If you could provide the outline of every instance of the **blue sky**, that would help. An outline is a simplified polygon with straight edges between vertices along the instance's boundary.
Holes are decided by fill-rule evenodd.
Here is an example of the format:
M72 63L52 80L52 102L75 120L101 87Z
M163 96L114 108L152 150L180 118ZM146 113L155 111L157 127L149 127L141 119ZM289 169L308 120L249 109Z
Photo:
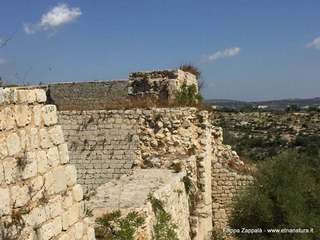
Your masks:
M65 81L80 81L100 79L126 79L129 72L144 70L174 68L184 63L192 63L200 68L205 82L204 94L206 98L227 98L243 100L257 100L320 96L320 1L316 0L198 0L107 0L78 1L72 0L57 1L53 0L0 0L0 46L8 38L13 37L4 47L0 48L0 76L10 83L45 83Z

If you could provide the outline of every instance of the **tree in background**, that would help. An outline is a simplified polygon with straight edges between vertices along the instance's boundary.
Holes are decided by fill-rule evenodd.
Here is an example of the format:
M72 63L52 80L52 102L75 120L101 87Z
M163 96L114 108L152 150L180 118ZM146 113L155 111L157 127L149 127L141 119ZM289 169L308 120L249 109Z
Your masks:
M293 240L298 239L315 240L320 238L320 159L319 155L307 155L304 153L300 154L295 151L289 151L281 154L275 158L265 162L259 167L253 186L237 198L235 202L234 209L230 223L231 228L258 228L265 229L302 228L313 229L314 233L304 234L299 233L293 234L276 233L246 234L236 234L237 239L243 239L247 240L256 239L262 240L267 239L288 239Z

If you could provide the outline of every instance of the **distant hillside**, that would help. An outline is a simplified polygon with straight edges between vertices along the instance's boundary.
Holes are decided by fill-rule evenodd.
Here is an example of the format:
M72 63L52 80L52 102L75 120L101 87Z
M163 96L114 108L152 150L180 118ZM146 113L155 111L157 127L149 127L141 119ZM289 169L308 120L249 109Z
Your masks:
M225 107L237 109L246 106L256 106L261 105L268 106L268 108L273 109L283 109L287 107L289 105L296 105L299 107L310 106L308 107L315 106L317 107L320 106L320 97L315 97L317 98L298 99L300 98L292 99L273 100L265 101L253 101L251 102L226 99L213 99L205 100L206 104L216 105L221 107Z

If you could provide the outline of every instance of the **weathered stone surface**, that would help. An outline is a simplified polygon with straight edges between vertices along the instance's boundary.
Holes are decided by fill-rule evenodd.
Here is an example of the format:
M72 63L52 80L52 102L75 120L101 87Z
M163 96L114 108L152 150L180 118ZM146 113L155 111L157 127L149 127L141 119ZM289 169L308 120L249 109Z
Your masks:
M59 165L60 162L58 148L56 147L50 147L52 148L48 149L47 154L48 164L50 167L54 167Z
M9 220L16 214L21 214L25 226L21 233L17 234L12 230L12 239L23 240L52 240L62 237L62 218L64 211L68 210L67 219L68 227L65 229L69 240L82 239L92 233L92 227L83 224L83 193L80 185L76 183L76 172L73 166L68 166L68 151L62 135L61 128L55 126L56 118L55 108L46 107L37 103L45 101L44 90L20 89L0 91L1 99L0 120L0 214L1 222ZM44 124L48 125L51 131L49 134L44 126ZM49 158L50 167L48 163Z
M1 137L3 138L0 138L0 160L5 159L3 158L7 157L8 153L7 146L5 139L6 138Z
M0 217L2 216L10 213L10 193L8 188L1 188L0 186Z
M50 126L56 124L57 122L56 106L54 105L46 105L42 107L42 118L46 126Z
M64 230L68 229L68 227L72 225L78 221L80 217L80 203L76 203L67 210L62 216L62 225Z
M20 175L20 173L17 165L17 161L13 158L6 158L3 162L3 167L4 171L5 181L8 185L9 184L17 180Z
M27 204L27 203L30 199L29 190L27 185L24 185L20 186L13 186L11 189L11 193L12 203L14 207L21 207Z
M46 151L42 150L40 150L36 152L37 164L38 168L38 172L41 174L43 174L48 170L49 166L47 158L47 154Z
M66 143L62 143L64 144L60 144L58 147L60 159L61 164L64 164L69 163L69 157L68 148Z
M59 216L54 219L49 221L43 225L38 229L38 234L39 240L48 240L58 235L62 230L61 217Z
M67 189L67 177L66 175L63 167L59 167L54 169L44 175L45 179L45 186L49 194L53 194L61 192Z
M37 102L42 103L46 102L47 98L46 96L46 92L42 89L36 89L34 90L35 92Z
M21 150L20 140L19 136L15 133L10 133L12 134L9 134L6 140L7 144L8 154L11 156L20 152Z
M16 122L18 127L22 127L28 125L31 121L31 111L30 111L28 106L26 105L16 105L14 108L15 115L16 119Z
M74 186L72 190L73 196L74 201L77 201L78 202L82 200L83 198L83 192L82 188L80 184L78 184Z
M27 179L33 177L37 175L37 165L36 152L28 152L25 157L26 157L25 161L26 161L25 165L22 170L22 179ZM22 161L24 161L23 159Z
M50 139L49 134L46 128L43 128L39 130L40 144L41 147L44 148L50 148L52 145L52 143Z
M48 132L49 132L51 140L55 145L62 144L64 142L64 138L61 126L55 126L51 128L50 128Z
M65 168L66 182L67 185L70 186L74 186L72 185L76 184L77 180L77 172L75 166L71 165L67 165Z

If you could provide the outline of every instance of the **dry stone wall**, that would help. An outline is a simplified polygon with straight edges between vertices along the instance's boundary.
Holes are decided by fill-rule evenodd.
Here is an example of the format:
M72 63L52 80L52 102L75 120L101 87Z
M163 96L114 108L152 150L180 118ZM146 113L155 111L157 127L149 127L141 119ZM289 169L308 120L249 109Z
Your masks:
M64 140L62 129L57 123L56 107L52 105L43 105L46 100L45 90L35 89L31 90L8 88L0 88L0 239L39 240L62 240L66 239L83 240L95 239L94 232L84 214L83 192L81 187L76 180L76 168L69 164L69 159L67 145Z
M232 211L232 204L234 199L240 192L244 190L253 182L253 178L250 174L250 170L240 159L236 152L232 150L230 146L222 144L222 129L217 127L216 126L213 136L213 149L212 176L212 204L213 222L214 228L222 230L228 227L228 220Z

